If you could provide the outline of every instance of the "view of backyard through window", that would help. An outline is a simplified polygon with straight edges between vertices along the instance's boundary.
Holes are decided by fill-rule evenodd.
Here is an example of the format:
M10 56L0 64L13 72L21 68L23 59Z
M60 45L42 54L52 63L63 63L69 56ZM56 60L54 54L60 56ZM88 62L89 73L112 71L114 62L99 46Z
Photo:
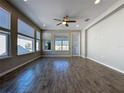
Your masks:
M9 37L11 22L10 24L11 20L10 22L11 18L11 14L7 11L1 7L0 8L0 57L7 56L9 56L9 47L8 42L9 44L8 37Z
M56 40L55 43L55 50L58 51L69 51L69 41L67 40Z
M0 34L0 56L4 56L7 55L7 36L3 34Z
M28 53L33 52L34 48L34 40L27 37L21 36L19 34L18 39L18 55L24 54Z

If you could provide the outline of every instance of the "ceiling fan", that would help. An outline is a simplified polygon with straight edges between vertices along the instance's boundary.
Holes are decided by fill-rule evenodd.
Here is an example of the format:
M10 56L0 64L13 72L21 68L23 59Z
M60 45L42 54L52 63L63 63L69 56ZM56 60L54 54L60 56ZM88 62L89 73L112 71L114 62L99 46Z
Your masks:
M56 21L61 22L56 25L58 26L62 24L66 26L67 27L69 27L69 23L75 23L77 21L75 20L71 20L70 21L69 16L65 16L65 18L64 16L62 20L60 19L53 19Z

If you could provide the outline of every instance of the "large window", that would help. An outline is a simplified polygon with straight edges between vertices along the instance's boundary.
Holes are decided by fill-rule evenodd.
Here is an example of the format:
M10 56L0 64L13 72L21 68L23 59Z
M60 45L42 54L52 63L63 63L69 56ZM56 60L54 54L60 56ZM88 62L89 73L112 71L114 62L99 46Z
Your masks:
M8 29L10 29L10 23L11 19L10 21L11 18L10 13L2 8L0 6L0 27Z
M46 51L51 51L52 49L52 34L48 32L44 32L43 35L43 50Z
M38 31L36 31L36 51L40 51L40 32Z
M8 55L7 46L8 46L7 42L8 44L8 35L0 33L0 56L4 56Z
M48 51L51 50L51 40L44 40L44 50Z
M34 52L35 50L35 46L34 39L35 41L34 36L34 29L30 26L24 22L22 20L18 19L18 55L20 55Z
M55 41L55 50L58 51L69 51L69 40L66 38L56 38Z
M11 14L7 11L4 9L0 7L0 57L9 56L9 44L10 42L9 43L10 31L10 26Z
M30 38L20 35L18 35L18 55L29 53L34 51L34 39Z

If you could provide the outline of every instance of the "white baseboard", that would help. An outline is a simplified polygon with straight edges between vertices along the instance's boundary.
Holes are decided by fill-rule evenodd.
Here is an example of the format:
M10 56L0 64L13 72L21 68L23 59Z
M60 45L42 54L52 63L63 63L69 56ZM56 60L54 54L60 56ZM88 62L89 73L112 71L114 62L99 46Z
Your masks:
M80 55L72 55L72 57L80 57Z
M41 55L41 57L71 57L71 55Z
M111 69L115 70L123 74L124 74L124 71L121 70L111 66L103 63L95 59L88 57L86 58L89 59L95 62L105 66L110 68Z
M87 57L84 56L80 56L85 59Z
M1 77L7 74L8 73L9 73L25 65L41 57L42 56L39 56L26 62L22 64L20 64L20 65L13 68L2 73L0 73L0 77Z

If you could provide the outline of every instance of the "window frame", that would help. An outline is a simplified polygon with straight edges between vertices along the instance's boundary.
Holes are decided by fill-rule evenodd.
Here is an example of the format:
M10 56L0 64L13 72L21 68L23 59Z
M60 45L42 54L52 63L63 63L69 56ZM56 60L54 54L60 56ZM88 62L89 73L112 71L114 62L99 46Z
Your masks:
M2 29L7 31L11 31L11 26L12 18L12 14L10 10L5 7L0 5L0 9L1 8L9 14L9 19L10 17L9 22L9 27L7 28L0 26L0 29Z
M23 22L27 25L33 28L34 30L34 36L32 37L33 36L29 36L25 34L23 34L18 31L19 29L17 31L17 55L19 56L24 55L31 54L36 52L35 41L36 43L35 39L36 41L35 36L35 29L22 19L20 18L18 18L17 21L17 28L19 25L19 20ZM20 54L18 54L18 37L19 35L24 37L29 38L34 40L34 43L32 43L33 45L32 44L33 49L32 52Z
M62 43L62 51L70 51L69 46L70 48L69 40L63 40ZM68 50L63 50L64 45L64 41L68 41Z
M42 37L42 48L44 52L54 51L53 50L54 42L53 44L54 40L52 40L53 38L53 33L51 32L43 32ZM51 44L51 46L50 50L46 50L45 47L45 42L47 42L48 40ZM49 37L51 38L48 38Z
M32 51L30 52L23 53L19 54L17 51L17 55L23 55L33 53L35 52L35 46L34 48L35 44L35 40L32 38L21 35L18 34L17 43L20 36L21 37L27 38L23 40L30 40L32 43ZM18 52L18 47L17 49ZM18 46L18 42L17 45Z
M0 7L1 8L7 12L8 12L10 18L9 19L9 27L7 28L3 28L5 27L0 26L0 34L2 34L6 36L6 55L2 55L1 54L0 59L7 58L9 58L11 55L10 46L11 48L11 26L12 16L10 11L5 8L1 6Z
M70 48L69 40L56 40L55 38L54 49L55 51L62 52L66 52L70 51L70 50L69 46ZM61 41L61 50L56 50L56 41ZM63 50L63 41L68 41L68 50Z
M8 47L9 43L8 45L9 41L9 33L5 33L0 31L0 35L1 35L5 36L6 42L6 48L5 46L6 51L6 55L4 55L0 56L1 57L5 57L9 56L9 54L8 50L9 52Z
M49 40L45 39L47 40L43 40L43 50L46 51L52 51L52 42L53 41ZM51 46L50 50L46 50L45 47L45 42L47 42L48 40L51 44Z

